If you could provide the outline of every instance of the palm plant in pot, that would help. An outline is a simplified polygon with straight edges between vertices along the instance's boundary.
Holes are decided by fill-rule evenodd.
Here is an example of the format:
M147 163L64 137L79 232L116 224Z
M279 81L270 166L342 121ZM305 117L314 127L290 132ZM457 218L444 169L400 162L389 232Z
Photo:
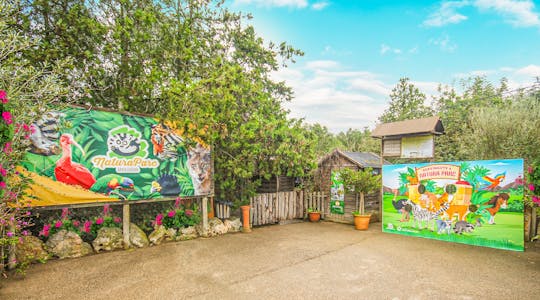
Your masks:
M368 229L371 214L365 214L365 194L377 191L381 185L381 175L374 175L372 168L366 168L356 171L349 169L344 169L340 170L340 176L346 189L350 192L354 193L357 201L358 211L353 212L355 228L359 230L364 230Z

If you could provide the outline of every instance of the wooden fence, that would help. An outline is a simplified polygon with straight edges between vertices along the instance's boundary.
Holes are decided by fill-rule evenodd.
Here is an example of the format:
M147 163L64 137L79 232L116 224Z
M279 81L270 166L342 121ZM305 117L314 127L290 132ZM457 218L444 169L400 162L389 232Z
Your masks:
M251 208L250 214L251 218L251 222L253 226L272 224L282 221L305 218L307 215L307 209L310 208L321 211L323 216L325 211L325 194L320 192L289 191L291 192L265 193L259 194L252 198L250 202Z

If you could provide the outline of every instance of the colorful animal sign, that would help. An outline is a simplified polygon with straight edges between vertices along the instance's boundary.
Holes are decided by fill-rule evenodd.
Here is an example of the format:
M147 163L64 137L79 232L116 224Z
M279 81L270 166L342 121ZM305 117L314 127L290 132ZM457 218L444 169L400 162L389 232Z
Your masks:
M167 197L209 195L213 192L211 154L209 148L200 144L187 148L184 137L165 123L161 123L153 118L77 108L68 108L63 110L48 113L33 125L33 132L30 138L32 144L20 171L33 178L33 183L28 191L35 199L31 203L36 206L59 205L104 201L137 200Z
M345 214L345 191L343 182L338 171L333 171L331 174L331 193L330 212L334 214Z
M523 159L513 159L511 160L498 160L388 165L383 165L383 212L382 219L384 232L394 233L489 247L524 251L523 190Z

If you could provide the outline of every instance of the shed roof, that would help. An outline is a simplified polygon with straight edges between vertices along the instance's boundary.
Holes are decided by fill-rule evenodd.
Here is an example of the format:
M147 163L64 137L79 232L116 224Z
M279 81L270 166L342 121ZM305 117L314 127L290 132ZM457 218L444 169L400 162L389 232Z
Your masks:
M331 153L327 155L320 160L319 165L323 164L327 159L335 155L341 155L359 167L362 168L368 167L373 168L381 168L380 157L379 155L369 152L355 152L343 151L336 149ZM384 160L384 164L392 164L385 160Z
M399 136L415 134L426 134L430 133L439 135L444 133L444 128L440 119L438 116L434 116L425 118L401 121L389 123L380 124L373 130L371 135L372 137L381 138L392 136Z

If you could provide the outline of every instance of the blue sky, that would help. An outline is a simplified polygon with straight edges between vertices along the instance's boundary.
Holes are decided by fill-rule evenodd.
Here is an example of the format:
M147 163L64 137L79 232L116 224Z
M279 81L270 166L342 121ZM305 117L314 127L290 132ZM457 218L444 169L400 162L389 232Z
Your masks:
M295 90L295 99L284 105L290 110L293 117L303 117L310 123L318 122L335 132L367 126L373 128L377 118L387 106L389 93L401 77L407 77L429 97L435 95L437 86L442 84L459 88L459 80L480 74L496 84L502 77L508 78L511 88L530 86L540 74L540 1L488 0L424 1L405 1L269 0L231 0L228 5L234 10L252 13L254 18L251 22L260 36L267 41L280 42L284 41L305 52L305 56L298 59L296 63L273 74L275 80L285 81Z

